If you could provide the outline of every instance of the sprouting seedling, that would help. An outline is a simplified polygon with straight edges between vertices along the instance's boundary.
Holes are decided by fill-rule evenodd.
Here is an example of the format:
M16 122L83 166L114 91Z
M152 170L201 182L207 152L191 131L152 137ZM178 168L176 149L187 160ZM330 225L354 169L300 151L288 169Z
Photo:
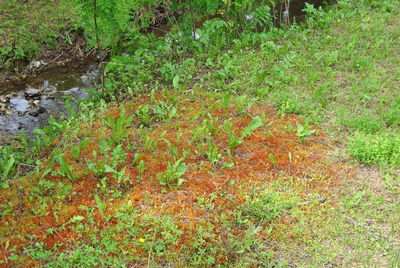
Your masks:
M209 142L208 145L206 153L208 159L214 166L219 161L222 156L222 154L218 152L218 147L216 146L211 142Z
M97 185L101 191L101 192L106 193L107 191L107 183L108 179L107 177L103 177Z
M134 156L133 161L132 159L132 164L135 165L138 161L142 155L140 153L136 153Z
M227 112L228 108L230 104L231 98L232 98L231 95L228 94L224 96L222 100L222 107L225 115Z
M94 160L94 161L91 160L87 158L85 159L88 170L93 172L94 173L96 177L100 178L104 176L106 172L105 169L106 169L105 167L106 163L105 162L98 159L98 155L97 151L93 151L92 153Z
M105 218L105 213L104 213L106 209L106 205L105 205L97 194L96 193L95 198L96 204L101 216L102 216L104 220Z
M247 96L247 95L243 95L236 98L236 105L239 113L242 114L246 112L247 110L251 108L251 107L254 103L254 99Z
M175 182L177 183L177 187L179 187L182 183L186 181L186 180L182 178L183 174L187 171L187 166L184 161L183 163L184 157L183 157L173 163L168 163L168 165L166 171L157 175L161 185L171 187L171 185Z
M269 153L269 158L275 168L277 167L277 163L275 157L272 153Z
M136 167L139 173L140 178L142 178L145 170L145 164L144 160L140 160L139 162L139 159L143 156L139 153L136 153L132 162L133 165L136 165Z
M181 139L183 135L182 129L179 127L178 134L177 132L176 140L178 144L181 143Z
M65 158L61 155L60 154L57 158L57 161L60 167L60 171L59 169L58 172L61 176L66 177L72 181L74 181L76 178L73 167L66 162Z
M150 107L148 104L144 104L140 106L139 106L136 112L137 117L140 125L142 125L146 127L150 126L150 125L152 121L151 116L151 112Z
M127 156L126 151L122 148L122 144L116 146L112 151L107 141L102 138L99 142L100 152L97 152L95 149L92 153L93 157L93 161L87 158L85 160L87 165L87 169L95 174L96 177L101 178L108 172L116 174L121 164L126 162Z
M236 135L232 129L232 123L233 122L229 121L225 123L225 128L227 132L228 136L228 146L230 150L234 149L239 146L239 145L243 143L243 138Z
M87 114L84 113L81 115L83 119L86 123L88 127L92 128L93 127L93 123L95 115L95 111L94 110L90 110Z
M153 112L156 117L157 120L162 121L169 121L175 117L178 117L178 111L177 107L174 106L176 105L166 103L166 102L159 100L154 106L153 108Z
M316 129L310 130L308 126L304 126L299 123L297 123L297 135L299 139L300 142L302 142L306 139L311 135L317 132L317 130Z
M156 87L153 87L152 91L151 89L151 95L150 93L151 96L151 100L150 98L151 102L154 102L156 98L155 95L156 91Z
M139 132L140 136L142 141L143 147L144 150L149 152L154 151L157 146L158 142L157 140L152 140L154 139L149 136L149 132L143 129L142 128Z
M257 116L249 123L243 131L242 130L241 136L236 136L236 135L232 129L232 124L231 120L228 120L225 124L225 128L227 132L228 136L228 143L229 149L233 149L237 147L241 144L243 143L243 138L250 136L253 132L255 130L264 124L259 116Z
M176 90L179 88L180 78L178 75L174 77L173 80L173 88Z
M167 144L168 149L169 149L172 156L173 156L174 160L176 160L179 154L178 148L177 147L172 145L170 141L167 139L163 138L162 140Z
M86 137L76 146L72 146L71 149L72 154L75 161L78 161L80 155L83 148L87 145L88 141L88 138Z
M236 164L233 162L227 162L229 163L224 163L221 167L221 169L227 168L231 168Z
M262 119L258 116L254 118L243 131L242 133L242 137L247 137L251 135L253 131L257 129L258 128L263 125L263 123Z
M3 176L0 178L6 179L11 172L14 167L16 162L14 157L12 156L11 156L6 163L5 167L3 168L1 169L3 169L3 173L1 175Z
M112 171L114 178L117 180L118 184L124 184L126 185L131 183L129 176L126 175L126 167L125 167L118 171L114 169Z
M122 106L120 114L118 119L115 119L111 116L107 118L107 124L111 129L112 130L111 137L112 141L116 144L118 144L125 138L129 136L130 132L128 129L135 115L127 116L126 111L127 110L123 107Z
M206 134L214 135L217 134L218 127L218 123L219 119L218 117L214 117L209 113L207 113L207 115L208 119L205 119L203 122L204 129L205 129L207 133Z
M143 178L143 176L145 169L145 161L143 160L141 160L137 166L137 167L139 174L140 177Z

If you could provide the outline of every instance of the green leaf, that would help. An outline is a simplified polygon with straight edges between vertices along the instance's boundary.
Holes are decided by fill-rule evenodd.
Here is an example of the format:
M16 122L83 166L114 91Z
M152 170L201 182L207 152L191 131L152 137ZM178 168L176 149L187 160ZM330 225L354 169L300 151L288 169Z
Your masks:
M11 157L8 161L5 167L3 172L2 176L5 180L8 177L12 170L15 164L15 160L14 157Z
M84 220L84 217L79 215L77 215L73 217L67 222L70 223L74 223Z
M223 169L224 168L232 168L235 164L232 162L228 163L225 163L224 166L223 164L221 168Z
M258 116L254 118L243 131L242 133L242 137L246 137L252 134L252 132L258 128L263 125L262 119Z
M104 211L106 207L104 203L102 201L98 195L95 195L96 204L102 217L104 218L105 217L104 212Z
M269 158L272 163L276 169L277 165L276 160L273 154L271 153L269 153Z
M174 89L178 89L179 87L180 78L178 75L174 77L173 80L173 85Z
M134 156L134 158L132 162L133 165L135 165L138 161L140 159L141 155L140 153L136 153Z
M140 176L142 176L145 170L145 164L144 160L141 160L138 165L137 168L139 172Z

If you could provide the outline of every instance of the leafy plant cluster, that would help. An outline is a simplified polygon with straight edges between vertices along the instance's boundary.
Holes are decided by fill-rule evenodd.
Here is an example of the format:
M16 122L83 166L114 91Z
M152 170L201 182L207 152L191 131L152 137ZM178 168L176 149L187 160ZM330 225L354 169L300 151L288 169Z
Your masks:
M157 78L165 82L174 84L174 88L183 85L196 76L196 70L197 56L206 57L220 54L222 49L233 46L241 47L263 42L261 35L254 34L254 30L265 31L272 29L277 19L276 15L278 6L281 1L269 0L260 1L244 0L237 1L211 0L205 1L197 0L184 2L179 1L146 0L142 2L93 0L87 1L77 0L81 9L82 24L91 45L103 48L111 48L115 52L105 69L106 79L105 84L105 92L108 97L114 98L121 92L127 92L135 95ZM223 81L230 77L232 72L239 74L240 70L233 70L231 65L216 73ZM158 28L166 32L161 34L157 33Z
M68 127L72 125L76 121L73 117L69 119L62 118L57 122L52 116L49 120L49 124L41 129L37 129L33 131L34 137L30 138L23 134L19 135L17 138L17 142L15 146L5 146L0 148L0 188L4 188L7 187L7 180L16 175L20 176L26 173L22 172L28 167L31 172L37 163L36 163L34 159L40 157L42 150L49 148L61 133L64 133Z
M400 168L400 134L389 134L385 133L373 134L363 134L359 133L354 136L350 141L349 145L347 149L350 155L362 162L369 164L389 164Z
M271 0L266 0L259 2L251 0L230 1L218 0L196 0L185 2L180 1L146 0L137 2L113 0L109 1L101 0L75 0L81 10L82 25L85 29L91 45L93 46L118 48L130 46L137 48L147 44L154 37L148 37L142 33L166 24L175 24L179 32L173 31L167 39L171 45L177 49L198 48L204 45L208 47L218 47L231 41L232 36L238 37L244 31L262 28L268 29L273 25L275 9L281 1ZM197 25L206 18L204 27L196 32ZM182 47L182 42L191 44L186 47ZM197 40L201 41L196 44L191 41ZM218 34L219 38L215 38Z
M299 198L295 196L289 196L267 190L253 197L248 197L246 203L241 206L240 209L243 215L247 215L252 217L260 221L269 221L282 215L286 210L291 208L297 201L298 203Z
M231 256L222 262L226 264L248 266L256 261L262 263L273 263L272 253L267 249L262 240L257 234L258 230L256 225L250 221L241 217L240 211L235 211L236 216L232 218L227 213L223 212L221 217L216 217L215 222L219 226L218 231L209 223L202 219L198 224L198 228L191 233L191 238L185 237L186 233L181 230L178 221L170 215L160 215L156 216L147 212L143 213L139 210L133 209L127 204L122 204L114 215L105 217L106 222L113 222L117 224L108 224L106 228L98 226L92 210L88 207L83 207L85 217L79 215L72 218L64 225L54 230L49 230L50 234L65 230L66 225L82 234L91 231L99 235L91 235L84 241L72 245L67 249L60 251L56 251L56 246L52 249L46 249L44 242L37 242L34 246L32 243L24 249L24 255L52 267L67 266L79 266L83 267L104 265L109 266L126 266L126 263L137 262L144 262L154 265L158 265L160 259L172 265L176 263L176 244L182 242L184 238L187 242L179 251L179 255L184 257L178 262L193 266L213 266L220 262L219 256ZM34 242L36 237L32 235L28 238ZM149 256L144 256L137 251L144 252ZM83 222L84 218L88 218L88 222ZM242 231L238 234L233 229Z

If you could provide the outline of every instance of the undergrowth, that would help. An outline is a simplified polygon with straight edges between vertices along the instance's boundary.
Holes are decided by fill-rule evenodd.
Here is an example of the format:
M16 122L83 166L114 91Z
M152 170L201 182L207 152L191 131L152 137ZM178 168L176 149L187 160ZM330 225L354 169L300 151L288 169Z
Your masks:
M74 21L77 15L76 10L71 2L67 1L25 1L12 0L8 1L1 1L0 7L0 70L17 70L22 67L45 51L59 51L65 47L71 48L77 35L77 29Z
M398 253L395 246L399 232L397 214L398 178L396 174L399 161L397 62L399 40L397 1L341 1L326 10L306 5L306 24L280 28L268 27L268 31L241 33L240 38L222 39L226 26L222 19L210 20L198 29L202 37L197 41L173 28L171 34L120 56L112 57L105 69L106 77L103 90L94 91L91 99L82 101L78 113L70 112L71 117L52 121L46 129L36 131L33 141L21 138L21 148L3 147L0 159L1 188L0 203L0 263L8 265L87 266L128 266L132 265L173 266L323 266L334 265L348 267L355 263L360 265L398 263ZM368 192L363 185L341 197L341 180L353 181L354 174L341 162L334 163L327 157L331 152L327 133L347 144L349 154L363 162L382 165L386 173L383 183L388 196ZM374 224L383 227L389 214L391 227L384 238L363 230ZM185 50L183 46L189 43L191 50Z

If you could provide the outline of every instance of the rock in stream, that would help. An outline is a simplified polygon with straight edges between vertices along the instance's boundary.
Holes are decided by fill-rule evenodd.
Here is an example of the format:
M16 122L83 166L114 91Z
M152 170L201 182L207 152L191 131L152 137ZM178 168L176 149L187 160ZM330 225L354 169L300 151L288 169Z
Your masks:
M73 100L89 97L85 90L94 87L99 73L98 69L96 64L91 64L84 73L77 71L71 73L59 74L59 73L52 75L38 84L16 89L12 92L8 92L0 96L0 137L8 137L17 135L23 131L29 136L32 136L32 131L36 128L40 128L46 125L50 116L56 117L68 113L65 104L66 95Z

